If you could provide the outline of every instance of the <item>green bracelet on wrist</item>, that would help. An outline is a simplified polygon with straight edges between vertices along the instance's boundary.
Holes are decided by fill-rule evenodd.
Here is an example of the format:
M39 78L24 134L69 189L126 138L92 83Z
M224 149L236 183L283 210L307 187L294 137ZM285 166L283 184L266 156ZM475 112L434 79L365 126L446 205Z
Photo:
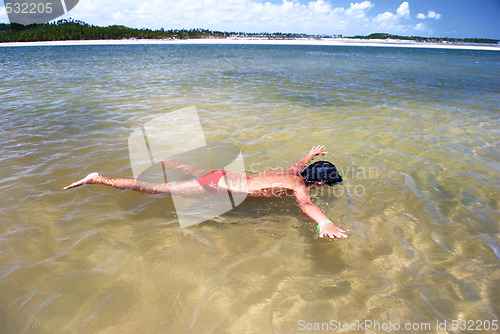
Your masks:
M331 220L325 220L321 222L317 225L317 230L319 231L322 226L328 223L334 224L333 223Z

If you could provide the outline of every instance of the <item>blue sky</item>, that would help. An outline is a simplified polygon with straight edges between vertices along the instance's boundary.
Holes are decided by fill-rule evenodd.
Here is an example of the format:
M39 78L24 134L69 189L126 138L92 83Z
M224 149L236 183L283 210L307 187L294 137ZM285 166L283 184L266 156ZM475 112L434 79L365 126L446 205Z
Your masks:
M165 29L198 28L226 31L267 32L302 32L312 34L322 34L351 36L356 35L365 35L376 32L384 32L393 34L446 37L475 37L500 39L500 0L373 0L367 1L329 0L147 0L80 0L78 5L64 17L71 17L94 25L105 26L116 24L137 28ZM3 5L0 9L0 22L9 22Z

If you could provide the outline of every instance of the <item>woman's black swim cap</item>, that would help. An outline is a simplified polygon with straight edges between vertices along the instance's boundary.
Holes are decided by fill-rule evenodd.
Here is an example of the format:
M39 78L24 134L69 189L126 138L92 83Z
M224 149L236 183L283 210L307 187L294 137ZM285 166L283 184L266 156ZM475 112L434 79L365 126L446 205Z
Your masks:
M319 161L313 163L304 169L301 173L304 178L306 183L322 182L328 185L334 185L335 183L342 182L342 178L339 174L335 166L331 163L327 161Z

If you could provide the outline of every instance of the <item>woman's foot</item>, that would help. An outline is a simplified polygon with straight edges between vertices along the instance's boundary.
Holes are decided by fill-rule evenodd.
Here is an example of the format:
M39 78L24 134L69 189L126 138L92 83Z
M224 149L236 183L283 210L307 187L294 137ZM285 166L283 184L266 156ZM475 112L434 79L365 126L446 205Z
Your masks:
M91 184L96 183L97 179L102 176L96 172L88 174L85 178L84 178L67 186L62 189L66 190L72 188L81 186L87 184Z

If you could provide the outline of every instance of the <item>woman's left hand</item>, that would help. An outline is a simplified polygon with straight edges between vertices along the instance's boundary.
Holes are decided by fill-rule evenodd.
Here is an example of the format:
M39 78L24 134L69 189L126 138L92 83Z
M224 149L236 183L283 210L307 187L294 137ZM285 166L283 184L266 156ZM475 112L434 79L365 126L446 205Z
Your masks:
M321 227L319 233L319 237L323 238L325 236L329 237L332 239L338 238L341 239L346 238L348 237L347 232L341 229L341 228L334 224L329 223L322 226Z

